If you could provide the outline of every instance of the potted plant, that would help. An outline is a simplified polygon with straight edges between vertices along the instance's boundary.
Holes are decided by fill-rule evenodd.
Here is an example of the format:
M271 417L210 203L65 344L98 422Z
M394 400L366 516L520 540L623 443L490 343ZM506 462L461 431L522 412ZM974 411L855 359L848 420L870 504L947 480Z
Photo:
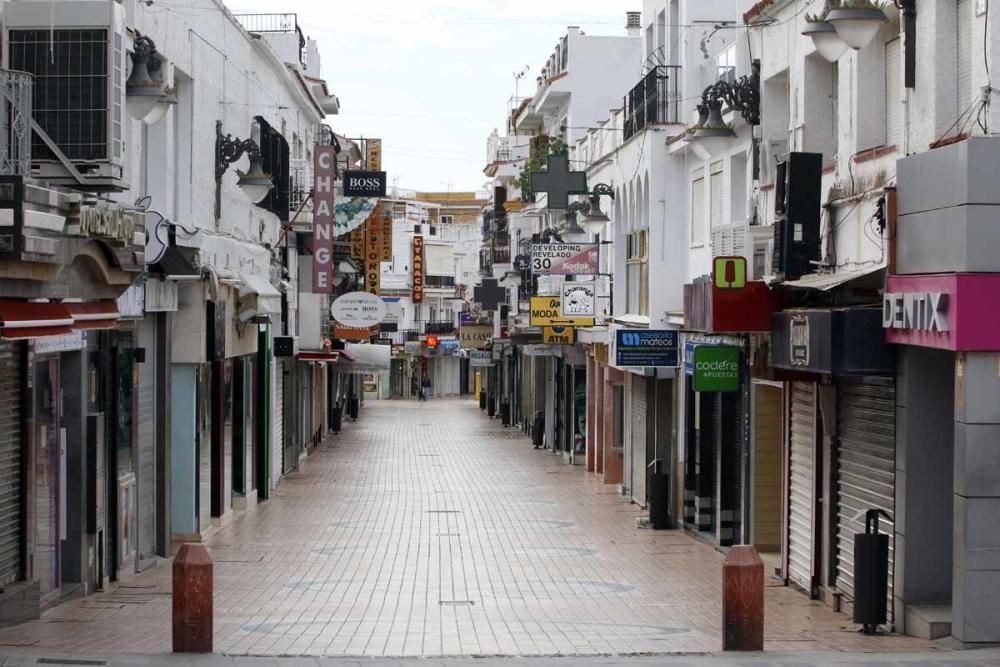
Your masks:
M847 45L856 50L863 48L873 39L881 27L888 19L884 11L887 3L882 0L838 0L836 7L831 8L827 16L827 21L833 24L839 36Z
M805 19L806 25L801 34L810 37L819 54L829 62L837 62L848 48L848 44L840 38L834 25L826 19L832 8L838 6L837 0L830 0L819 14L814 15L806 14Z

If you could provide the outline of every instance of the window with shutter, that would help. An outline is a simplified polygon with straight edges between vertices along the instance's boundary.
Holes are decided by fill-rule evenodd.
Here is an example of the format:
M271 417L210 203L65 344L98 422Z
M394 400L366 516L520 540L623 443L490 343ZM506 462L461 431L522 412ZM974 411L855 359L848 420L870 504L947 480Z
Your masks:
M901 39L898 37L885 43L885 92L886 146L896 146L900 151L903 147L903 104L901 99L902 93L901 48Z
M695 178L692 182L691 191L691 233L690 240L692 246L702 245L705 241L705 222L704 218L705 210L705 187L704 170L698 170L695 174Z
M724 204L723 199L725 190L724 179L723 161L719 160L711 165L710 181L710 225L713 230L724 223L723 218Z

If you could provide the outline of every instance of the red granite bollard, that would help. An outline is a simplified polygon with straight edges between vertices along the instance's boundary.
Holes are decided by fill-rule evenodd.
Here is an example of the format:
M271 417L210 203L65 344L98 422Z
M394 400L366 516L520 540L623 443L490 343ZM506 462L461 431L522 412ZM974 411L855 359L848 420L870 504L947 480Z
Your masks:
M213 649L213 565L207 549L202 544L183 544L180 549L173 563L173 651L180 653L211 653Z
M764 571L763 564L755 548L749 545L733 546L723 563L723 603L722 607L723 625L722 631L724 651L763 651L764 605Z

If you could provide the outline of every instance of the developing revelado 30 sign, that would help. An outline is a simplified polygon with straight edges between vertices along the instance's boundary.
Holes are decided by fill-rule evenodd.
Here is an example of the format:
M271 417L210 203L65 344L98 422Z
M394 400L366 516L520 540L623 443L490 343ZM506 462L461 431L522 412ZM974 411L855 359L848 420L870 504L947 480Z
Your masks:
M533 273L537 275L593 275L598 273L599 244L593 243L550 243L548 244L532 244L531 268Z

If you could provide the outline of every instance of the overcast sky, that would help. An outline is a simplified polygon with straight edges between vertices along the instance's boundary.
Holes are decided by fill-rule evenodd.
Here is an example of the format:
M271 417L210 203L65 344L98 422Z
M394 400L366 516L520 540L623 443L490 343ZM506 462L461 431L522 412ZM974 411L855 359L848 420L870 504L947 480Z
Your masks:
M531 94L537 74L568 25L579 25L589 34L624 34L625 11L641 9L641 0L353 0L226 0L233 12L296 12L302 31L319 42L324 77L341 101L342 113L327 119L336 132L349 136L382 137L385 168L391 185L427 191L474 190L483 187L487 136L495 126L502 130L508 101L515 91L514 73L529 65L529 72L518 86L520 95Z

